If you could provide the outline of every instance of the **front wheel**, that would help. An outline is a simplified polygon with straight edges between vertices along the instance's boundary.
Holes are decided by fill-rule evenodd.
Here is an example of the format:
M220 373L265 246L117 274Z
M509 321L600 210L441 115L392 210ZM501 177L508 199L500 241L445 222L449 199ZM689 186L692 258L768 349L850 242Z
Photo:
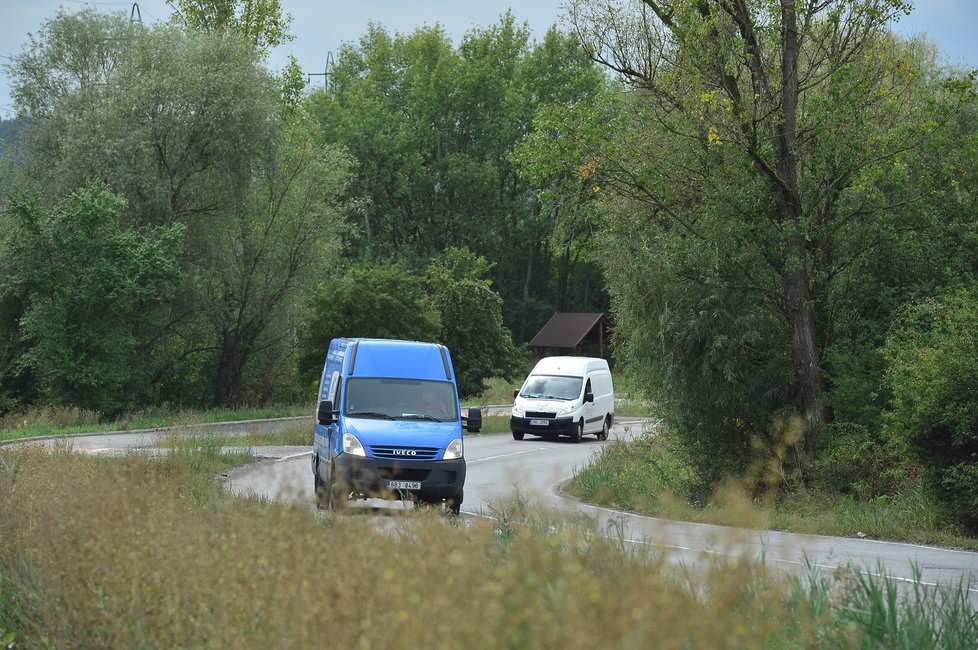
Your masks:
M328 504L326 503L328 492L325 487L325 485L320 476L319 471L318 464L313 468L314 480L314 499L317 509L321 509L328 508Z
M524 433L520 432L513 431L512 433L513 439L518 441L523 440L524 436Z
M460 514L460 510L461 506L463 500L464 492L460 490L460 491L455 497L449 498L446 502L447 507L450 512L456 516Z
M329 509L335 512L345 511L349 503L349 494L343 490L339 483L334 477L328 484L328 505Z
M582 419L578 424L571 436L571 440L575 443L579 443L582 441L584 424Z

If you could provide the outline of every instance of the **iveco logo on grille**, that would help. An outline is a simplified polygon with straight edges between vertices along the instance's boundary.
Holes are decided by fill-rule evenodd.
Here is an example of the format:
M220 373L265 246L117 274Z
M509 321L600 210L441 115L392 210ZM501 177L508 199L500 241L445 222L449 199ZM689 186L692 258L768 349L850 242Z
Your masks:
M392 450L394 455L407 456L417 456L417 450L397 449Z

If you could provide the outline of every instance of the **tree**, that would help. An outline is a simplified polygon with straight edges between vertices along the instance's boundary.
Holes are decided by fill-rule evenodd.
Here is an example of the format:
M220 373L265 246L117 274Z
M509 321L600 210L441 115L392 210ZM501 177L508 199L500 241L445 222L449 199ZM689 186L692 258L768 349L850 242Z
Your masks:
M449 248L444 254L432 260L427 269L427 283L441 317L442 326L438 340L449 348L453 357L459 392L464 396L477 396L485 390L485 380L491 377L510 377L523 370L524 360L513 344L510 331L504 326L501 312L502 300L491 288L487 278L492 266L486 259L463 248Z
M427 341L438 341L442 325L441 318L436 305L425 291L422 278L414 274L403 264L395 262L384 262L377 264L356 264L343 271L335 271L317 287L313 295L310 318L303 324L299 359L300 375L306 383L317 382L330 341L334 338L353 337L385 338Z
M178 226L124 230L118 220L125 203L101 185L95 183L72 194L51 211L42 210L34 201L16 197L2 219L8 229L3 248L11 266L0 292L4 297L17 296L25 306L19 322L19 337L26 343L16 361L34 375L46 403L78 406L111 415L145 401L152 395L156 320L161 316L157 299L176 283L183 228Z
M770 391L799 410L805 419L805 448L811 452L832 415L826 404L826 351L833 328L833 292L855 262L874 249L877 235L918 227L908 162L954 109L954 100L939 106L924 101L929 73L914 49L890 38L885 26L909 8L900 0L831 0L821 3L714 0L693 3L648 1L629 4L575 2L570 9L570 21L591 58L617 73L629 89L621 118L629 124L584 159L598 161L594 182L610 200L623 202L611 212L621 223L614 241L645 252L644 262L659 266L667 276L721 302L743 300L769 315L759 319L768 325L733 336L747 344L739 372L727 367L725 381L737 382L741 372L756 372L774 360L766 345L787 345L791 374L787 391ZM611 276L620 306L648 295L648 285L630 286L627 277ZM656 326L692 330L691 312L683 311ZM771 332L772 316L781 322L780 333ZM695 356L681 362L691 371L697 362ZM702 336L701 346L718 339ZM659 309L673 309L665 299Z
M168 316L159 319L157 335L169 360L159 365L155 382L162 387L161 399L202 405L273 399L280 376L269 369L286 367L295 345L297 323L309 289L314 286L339 241L338 230L345 217L353 166L351 159L336 148L318 145L319 134L294 101L284 100L277 80L262 67L254 45L234 30L183 30L174 25L132 26L125 17L84 10L72 15L62 12L43 25L29 50L17 56L11 68L19 108L29 124L15 153L22 162L17 183L34 188L43 203L99 178L127 202L119 217L124 227L181 225L186 232L178 291L165 297Z

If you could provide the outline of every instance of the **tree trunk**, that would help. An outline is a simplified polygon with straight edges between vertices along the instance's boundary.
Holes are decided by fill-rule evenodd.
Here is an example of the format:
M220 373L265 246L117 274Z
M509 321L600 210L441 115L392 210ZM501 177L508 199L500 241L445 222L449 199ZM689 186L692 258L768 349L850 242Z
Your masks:
M794 150L796 139L799 86L797 65L800 52L797 25L797 9L794 0L782 0L781 66L782 76L782 119L772 125L781 191L781 201L787 238L782 275L785 307L791 338L795 374L806 424L804 434L805 449L813 453L815 442L828 420L824 401L824 383L821 364L821 352L815 331L809 279L809 260L802 203L803 199L798 177L798 161Z
M806 243L802 234L794 234L789 241L789 258L782 276L782 283L793 354L794 370L805 421L804 440L806 452L813 453L815 443L828 419L827 411L824 402L824 383L822 371L820 347L817 340L811 306L807 267Z

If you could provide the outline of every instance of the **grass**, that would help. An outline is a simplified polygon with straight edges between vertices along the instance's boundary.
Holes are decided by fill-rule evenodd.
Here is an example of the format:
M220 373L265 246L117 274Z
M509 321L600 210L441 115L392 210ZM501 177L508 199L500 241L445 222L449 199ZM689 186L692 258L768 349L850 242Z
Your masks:
M273 432L249 430L246 434L238 435L206 434L182 434L178 432L164 438L159 446L165 448L183 448L189 446L193 447L205 444L220 447L284 446L311 446L312 434L311 422L300 422L290 423Z
M113 418L104 418L99 413L71 407L38 407L0 417L0 442L40 436L90 433L162 428L198 424L286 417L311 416L315 407L308 405L281 405L257 409L215 409L201 410L160 407L144 409ZM522 379L511 381L501 378L493 378L487 381L487 389L480 396L462 400L462 406L510 405L513 401L513 390L522 386ZM648 416L652 411L651 405L632 394L622 379L622 389L616 395L616 416ZM509 432L507 416L504 423L484 414L484 433Z
M978 550L978 539L963 535L938 515L939 509L929 499L919 483L911 483L900 493L867 501L821 491L814 493L798 487L773 499L759 499L750 497L740 481L731 481L720 487L703 507L693 505L683 496L689 493L688 486L696 480L692 470L684 464L670 437L647 433L630 442L616 441L605 447L597 458L576 473L567 490L585 501L621 510L679 520L848 537L863 536L872 538Z
M502 378L496 377L487 380L485 390L481 395L473 397L466 398L462 400L462 406L478 406L484 408L491 405L511 405L513 402L513 391L520 388L524 379L520 378L512 381Z
M632 444L612 443L597 460L577 473L568 490L583 500L623 510L681 520L743 525L797 532L843 536L865 535L872 538L921 543L978 550L978 540L963 535L941 520L919 485L912 485L901 494L863 502L844 495L814 494L799 490L781 497L774 508L765 508L745 496L736 483L725 486L705 508L691 506L682 496L691 477L666 438L647 436ZM258 410L192 411L157 410L140 412L109 422L100 422L97 414L73 409L36 409L26 414L0 419L0 441L42 435L187 425L197 423L308 415L312 407L289 406ZM308 423L287 427L278 434L250 434L246 436L208 436L209 444L220 446L288 445L305 446L311 441ZM617 416L650 414L652 406L635 397L625 381L619 379ZM494 378L489 389L476 402L482 405L504 403L506 394L512 399L513 383ZM509 433L509 417L484 415L481 434ZM172 447L180 444L173 441L164 444Z
M220 409L198 410L171 409L166 407L146 409L110 419L103 418L98 413L71 407L40 407L16 414L10 414L0 419L0 441L21 439L38 436L53 435L66 435L95 432L161 428L196 424L310 415L314 409L307 405L284 405L255 409Z
M603 534L592 521L560 516L519 498L495 505L492 518L462 521L423 511L395 515L378 527L375 517L311 515L307 508L229 497L212 480L214 473L239 459L223 456L214 441L197 441L156 460L135 454L119 459L91 457L60 448L49 454L37 448L0 450L0 639L15 647L294 647L327 643L334 647L634 648L859 648L976 647L976 620L960 592L917 591L906 603L891 597L889 581L855 575L792 580L744 560L717 561L693 576L664 555Z

